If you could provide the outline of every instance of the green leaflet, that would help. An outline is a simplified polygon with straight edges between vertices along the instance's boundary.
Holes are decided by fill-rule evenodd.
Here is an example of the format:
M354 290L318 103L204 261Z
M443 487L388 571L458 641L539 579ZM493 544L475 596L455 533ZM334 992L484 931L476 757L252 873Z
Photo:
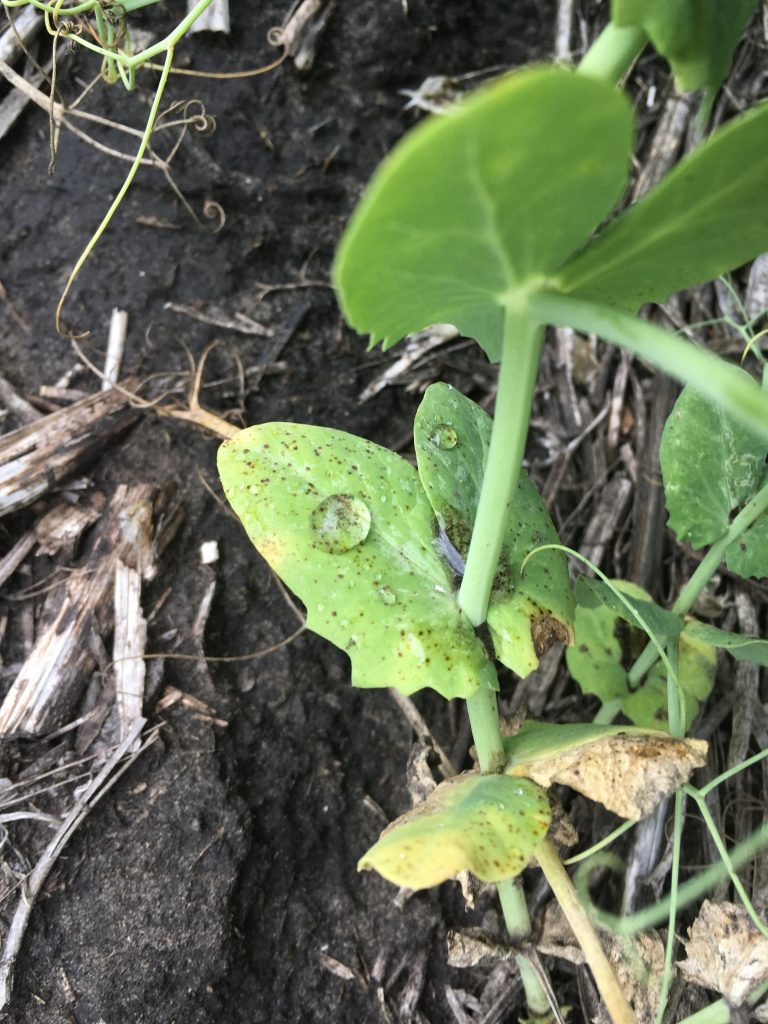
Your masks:
M739 423L732 415L688 387L680 395L665 425L660 448L660 460L670 527L681 541L690 543L694 549L714 543L726 534L736 512L757 493L765 481L766 443ZM730 570L740 575L761 577L768 574L768 517L764 513L726 551L726 562ZM745 379L751 379L744 371L740 371Z
M559 542L545 505L523 471L510 513L498 570L491 595L487 621L498 659L523 678L537 667L539 656L555 642L571 642L574 606L565 557L560 551L543 551L527 563L523 578L519 569L526 556L539 545ZM466 560L477 508L491 434L492 420L481 408L447 384L430 385L417 412L414 424L414 438L420 478L441 527L462 559Z
M517 875L526 867L539 843L545 838L552 817L546 791L526 779L515 779L501 775L462 775L440 784L427 800L396 820L382 835L378 842L360 859L358 870L374 869L390 882L412 889L423 889L438 884L468 870L484 881L495 882Z
M522 299L526 286L554 272L589 236L615 205L625 184L631 149L632 117L627 99L610 85L553 66L520 70L477 92L446 115L431 117L407 135L379 167L343 235L334 267L334 279L346 319L356 330L389 347L406 334L436 322L448 322L479 342L492 361L500 357L505 305Z
M246 429L220 447L219 470L227 497L261 555L307 606L307 627L344 649L352 661L352 684L361 687L393 686L407 694L430 686L447 698L470 696L480 685L496 686L495 673L482 645L458 607L449 570L436 547L437 524L415 469L399 456L365 440L336 430L288 423L270 423Z
M658 606L643 588L627 581L612 581L631 607L632 611L618 598L606 584L601 581L582 576L577 581L576 589L578 606L587 609L605 608L634 627L640 628L639 615L650 630L661 643L681 632L682 624L678 616Z
M682 637L687 638L725 650L730 655L737 660L750 662L768 668L768 640L737 634L693 620L687 620Z
M649 37L655 49L667 59L673 69L678 87L682 90L708 89L712 91L718 88L726 76L733 52L755 4L755 0L611 0L612 21L619 27L637 26L643 29Z
M712 279L740 265L768 249L768 189L764 188L768 173L768 104L763 104L728 123L683 160L651 192L631 206L560 269L554 283L564 293L634 310L648 302L664 302L671 293Z
M602 702L621 701L621 711L637 726L648 729L663 729L667 727L667 686L664 666L657 662L639 689L631 691L628 680L628 670L646 645L647 636L638 626L632 615L603 584L581 577L576 586L575 642L565 653L568 670L584 692L595 694ZM690 725L701 703L708 695L713 685L716 662L714 649L682 634L679 647L678 676L685 703L685 727ZM661 642L680 633L682 626L680 619L656 605L642 588L626 581L614 580L614 584L627 598Z

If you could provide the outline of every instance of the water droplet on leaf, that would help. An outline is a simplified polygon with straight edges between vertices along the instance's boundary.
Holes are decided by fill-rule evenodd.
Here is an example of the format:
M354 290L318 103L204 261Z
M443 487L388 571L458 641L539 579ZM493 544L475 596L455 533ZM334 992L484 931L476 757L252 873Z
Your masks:
M360 498L347 494L333 494L325 499L312 510L310 524L318 546L330 553L337 554L345 552L359 545L367 538L371 523L371 514L369 508Z
M456 431L449 424L441 423L436 425L429 438L430 442L438 448L442 450L448 450L454 448L459 440Z
M394 591L388 586L384 585L378 589L378 594L382 602L387 605L394 605L397 601L397 597Z

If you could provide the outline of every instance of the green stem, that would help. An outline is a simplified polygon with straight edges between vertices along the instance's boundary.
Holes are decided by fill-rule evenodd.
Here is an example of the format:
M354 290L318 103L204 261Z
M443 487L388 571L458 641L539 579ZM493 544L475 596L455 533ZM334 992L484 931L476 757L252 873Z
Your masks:
M481 682L478 690L467 699L467 708L473 738L481 771L485 773L499 773L503 771L506 759L500 729L496 692Z
M525 895L518 879L508 879L497 883L497 890L503 914L508 931L512 939L518 941L525 940L530 934L531 924ZM519 955L515 958L523 983L529 1012L534 1017L544 1017L550 1015L549 1001L538 977L525 956Z
M682 617L688 613L701 593L721 564L728 548L740 538L743 534L768 508L768 480L750 500L734 519L726 533L712 545L683 588L671 609L673 613ZM630 670L628 678L631 687L635 687L656 661L657 653L649 643Z
M607 913L592 905L589 910L592 917L618 934L629 936L657 926L668 918L672 898L668 895L657 902L631 915L621 916ZM703 896L730 873L723 863L719 862L710 866L677 887L676 906L678 910ZM737 871L754 857L756 853L768 846L768 823L765 823L733 849L727 852L732 870ZM610 863L606 855L598 855L591 863L582 865L575 877L582 901L586 906L591 904L588 885L588 877L592 870L601 863ZM617 860L613 857L610 864ZM617 868L622 869L617 861Z
M647 43L647 36L643 30L635 27L618 27L610 22L593 43L579 64L577 73L618 83Z
M465 570L458 597L459 606L475 628L484 623L511 507L517 488L525 445L544 331L514 311L507 311L497 394L491 438ZM503 771L505 760L495 691L482 684L477 692L466 701L480 768L485 772ZM531 923L523 891L514 878L498 882L498 893L508 930L513 938L520 939L530 935ZM549 1013L549 1001L540 980L526 959L520 955L517 960L529 1010L533 1016L543 1016Z
M458 597L459 605L475 628L485 623L492 584L496 573L510 510L517 488L527 435L533 397L544 333L542 328L532 325L529 319L509 309L506 314L503 348L491 439L464 575Z

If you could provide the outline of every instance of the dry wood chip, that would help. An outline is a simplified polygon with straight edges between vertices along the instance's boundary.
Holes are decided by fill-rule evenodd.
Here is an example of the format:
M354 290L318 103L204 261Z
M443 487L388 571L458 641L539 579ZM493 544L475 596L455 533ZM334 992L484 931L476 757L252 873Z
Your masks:
M33 530L38 543L38 553L51 556L56 554L65 547L72 547L88 527L95 523L104 510L105 496L97 491L86 500L74 505L63 503L54 507L39 520Z
M355 980L357 976L353 970L345 964L321 950L318 954L318 958L322 966L331 973L345 981Z
M126 736L133 723L142 713L146 667L144 659L147 635L147 624L141 609L141 574L118 559L115 566L114 609L115 626L113 644L113 653L116 700L121 740Z
M459 968L486 967L514 959L516 952L513 948L496 941L479 929L469 929L462 931L449 931L447 935L447 950L449 966Z
M686 782L694 768L702 766L706 760L708 745L705 741L694 739L677 739L662 733L619 733L534 761L519 764L507 769L508 774L528 778L545 788L557 783L568 786L628 820L638 821L648 816L662 800Z
M768 939L756 929L743 906L726 902L717 903L705 901L697 918L689 930L689 939L684 941L687 959L677 963L682 974L689 980L705 988L720 992L729 1002L737 1006L743 1005L749 996L760 984L768 979Z
M50 593L43 612L43 628L0 708L0 734L22 730L36 735L59 725L74 711L95 662L91 638L94 634L110 632L113 620L112 599L116 564L121 561L135 569L146 578L153 572L152 518L153 507L157 506L159 523L162 519L157 489L151 485L120 486L115 491L66 588L58 588Z
M753 263L750 271L744 305L748 318L755 318L768 313L768 252L759 256Z
M0 437L0 517L30 504L49 491L88 460L102 453L107 442L133 422L138 415L137 410L129 406L127 396L116 389L94 395L74 405L46 416L24 427ZM126 390L130 391L133 382L127 381Z

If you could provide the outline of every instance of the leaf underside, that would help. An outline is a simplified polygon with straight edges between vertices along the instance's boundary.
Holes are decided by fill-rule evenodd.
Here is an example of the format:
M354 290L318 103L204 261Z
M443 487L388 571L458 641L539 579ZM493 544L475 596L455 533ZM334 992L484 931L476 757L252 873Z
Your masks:
M373 869L393 883L412 889L423 889L440 883L468 870L483 881L495 882L518 875L527 865L537 846L546 836L551 820L550 804L545 791L529 780L471 773L441 783L425 801L390 825L378 841L360 860L358 869Z
M678 88L682 90L717 89L725 77L740 36L757 0L612 0L611 11L613 22L621 27L637 26L643 29L649 37L655 49L667 59L674 72Z
M393 686L407 694L429 686L448 698L470 696L480 685L495 686L495 674L482 645L457 604L449 567L436 548L436 521L415 469L398 455L362 439L337 430L286 423L271 423L246 429L220 447L219 469L227 497L261 555L307 606L307 626L345 651L351 659L353 685L364 687Z
M768 104L764 103L729 123L682 160L654 189L619 216L560 269L554 282L562 292L633 310L648 302L663 302L673 293L712 279L739 266L768 249L768 189L764 188L768 173Z

